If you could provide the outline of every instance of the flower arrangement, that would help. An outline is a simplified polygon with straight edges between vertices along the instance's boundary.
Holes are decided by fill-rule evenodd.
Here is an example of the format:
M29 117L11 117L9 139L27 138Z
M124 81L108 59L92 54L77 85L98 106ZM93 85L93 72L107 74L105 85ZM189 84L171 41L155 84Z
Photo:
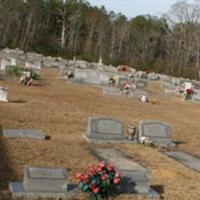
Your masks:
M120 174L114 167L103 162L101 162L97 167L91 166L88 167L89 174L87 175L81 174L83 173L78 173L76 174L76 178L79 182L79 188L84 192L88 193L88 195L89 199L93 200L106 199L113 194L113 193L116 189L117 185L119 185L121 181L121 177Z

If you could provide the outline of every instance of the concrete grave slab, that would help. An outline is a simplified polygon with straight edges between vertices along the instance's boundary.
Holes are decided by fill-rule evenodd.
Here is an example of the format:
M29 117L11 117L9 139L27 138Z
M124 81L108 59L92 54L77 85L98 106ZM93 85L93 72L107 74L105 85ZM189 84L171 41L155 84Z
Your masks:
M129 194L134 194L145 195L153 198L156 197L156 198L161 196L150 186L150 176L148 170L148 169L136 162L130 157L125 154L119 150L111 148L112 149L100 148L95 148L97 149L92 149L91 151L98 159L114 166L120 171L122 176L122 180L118 190L120 193Z
M140 138L145 137L149 139L153 142L154 145L161 147L175 147L175 145L172 141L172 137L171 139L172 133L172 129L170 125L159 121L151 120L144 121L142 120L139 125L138 132L138 140L140 140Z
M8 92L7 88L1 87L0 88L0 103L1 101L4 102L8 102L7 97Z
M188 167L197 171L200 172L200 158L191 154L185 152L179 151L168 151L166 152L162 152L166 155L171 158L176 160L177 161L181 163L187 167Z
M30 138L40 140L44 140L48 138L48 136L44 134L41 130L24 129L4 129L3 132L4 137L9 138Z
M131 171L129 170L139 171L148 172L147 168L146 168L133 160L133 158L132 158L121 151L117 149L111 148L92 148L91 150L92 154L96 156L99 160L104 161L107 163L111 164L117 168L118 170L122 170Z
M68 184L67 177L67 173L65 169L61 168L48 168L30 167L26 167L25 169L23 183L17 182L13 182L9 184L9 188L13 199L28 199L49 198L58 198L67 199L75 196L77 193L76 185L72 185Z

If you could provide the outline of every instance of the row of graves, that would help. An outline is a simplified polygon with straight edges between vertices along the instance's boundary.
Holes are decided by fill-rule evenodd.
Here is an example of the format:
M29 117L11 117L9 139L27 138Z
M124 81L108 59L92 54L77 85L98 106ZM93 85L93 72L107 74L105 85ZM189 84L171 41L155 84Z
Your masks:
M200 159L189 153L179 150L172 136L173 130L171 125L167 123L155 120L141 120L137 127L130 126L126 129L122 121L105 116L106 117L92 117L88 119L85 133L82 135L86 142L97 144L91 149L91 154L100 160L112 165L116 167L121 173L121 181L117 189L118 194L139 195L143 195L152 198L159 198L162 196L151 183L151 173L147 166L143 165L125 152L113 147L112 143L136 145L146 145L157 148L164 155L175 160L192 169L200 172ZM119 96L123 95L124 85L128 83L132 86L129 89L129 96L138 97L148 95L146 90L149 80L161 80L162 86L168 89L172 89L171 85L176 85L170 77L171 84L167 77L153 73L147 75L143 72L129 71L129 67L121 66L117 69L111 66L102 65L102 62L96 63L88 63L85 61L67 61L61 58L46 57L30 53L26 55L25 60L31 60L30 63L26 61L26 65L39 71L41 66L38 63L44 62L47 67L55 67L61 69L60 77L65 77L75 84L88 84L102 87L102 90L105 95ZM9 188L13 199L36 199L47 198L68 199L77 195L79 191L76 184L69 182L68 173L66 169L62 168L53 168L33 166L26 166L24 170L23 179L21 182L9 182ZM29 138L43 141L50 138L40 130L32 129L3 129L3 137L8 139L19 138ZM4 88L0 88L0 100L7 101L7 90ZM100 144L108 144L108 148L100 148ZM19 55L23 58L21 50L15 50ZM4 59L1 59L1 64L7 67L8 63L5 65ZM114 84L110 84L111 77L115 80ZM6 57L3 50L2 58ZM15 54L13 53L12 59ZM177 86L181 85L180 82Z
M195 80L190 80L188 79L171 77L166 75L162 75L161 78L161 85L164 89L164 92L167 93L174 94L180 96L185 101L189 101L199 103L200 101L200 82Z
M129 126L128 129L125 128L122 121L108 117L92 117L88 119L86 130L82 135L86 142L97 144L89 149L91 154L101 161L116 167L121 174L121 181L116 192L120 194L145 196L151 198L159 198L163 195L150 183L152 182L151 173L148 168L149 167L131 157L119 148L113 148L112 144L117 143L135 145L149 145L151 147L158 148L162 154L181 163L187 167L200 172L200 159L191 154L182 151L177 148L176 143L173 139L172 134L173 130L171 125L167 123L155 120L141 120L136 128ZM9 188L13 199L29 199L52 198L59 198L66 199L74 197L78 195L78 191L77 184L68 182L68 172L63 168L53 168L33 166L26 166L24 170L23 182L13 182L9 183ZM3 136L9 139L12 138L30 138L40 140L42 141L50 138L40 130L22 129L3 129ZM100 144L108 144L106 148L99 147Z

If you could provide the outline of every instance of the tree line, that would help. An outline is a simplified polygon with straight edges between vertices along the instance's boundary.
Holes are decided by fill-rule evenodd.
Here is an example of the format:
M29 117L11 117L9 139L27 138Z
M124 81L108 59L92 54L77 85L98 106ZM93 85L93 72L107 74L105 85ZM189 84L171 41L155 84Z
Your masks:
M35 51L47 55L58 56L62 56L66 58L73 58L73 56L90 61L97 61L101 56L104 63L113 65L124 64L138 69L194 78L198 78L198 72L200 69L200 1L179 1L172 6L170 12L160 17L148 15L142 15L129 19L121 13L109 12L102 6L101 8L91 6L86 0L0 0L0 48L10 47L11 48L20 48L26 51Z

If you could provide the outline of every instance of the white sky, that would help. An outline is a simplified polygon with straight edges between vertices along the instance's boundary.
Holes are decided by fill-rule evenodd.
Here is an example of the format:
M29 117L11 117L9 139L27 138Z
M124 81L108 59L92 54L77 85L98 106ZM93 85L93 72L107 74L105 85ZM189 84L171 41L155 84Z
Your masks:
M91 5L100 7L103 4L106 9L106 10L110 11L112 10L116 12L116 13L120 12L125 15L129 18L139 15L149 14L158 16L162 16L162 14L167 13L171 6L172 5L178 1L176 0L87 0L89 1Z

